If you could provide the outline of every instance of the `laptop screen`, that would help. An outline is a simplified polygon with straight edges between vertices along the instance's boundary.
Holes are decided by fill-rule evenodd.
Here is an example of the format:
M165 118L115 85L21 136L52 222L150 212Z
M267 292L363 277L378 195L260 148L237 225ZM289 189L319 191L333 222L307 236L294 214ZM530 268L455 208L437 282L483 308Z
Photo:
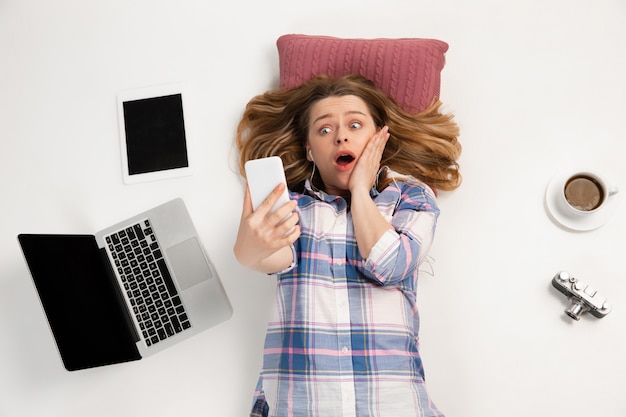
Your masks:
M119 288L104 254L104 250L99 249L93 236L89 235L43 235L23 234L18 237L38 293L65 367L70 371L140 359L135 343L136 337L130 326L130 318L122 301Z

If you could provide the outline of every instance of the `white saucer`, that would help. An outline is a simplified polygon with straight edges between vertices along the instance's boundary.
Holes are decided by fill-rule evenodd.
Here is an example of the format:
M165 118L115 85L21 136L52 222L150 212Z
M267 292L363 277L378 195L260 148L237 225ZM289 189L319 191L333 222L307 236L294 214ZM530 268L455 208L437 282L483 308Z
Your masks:
M565 213L559 208L558 199L565 183L566 175L557 175L552 179L547 188L546 193L546 206L548 213L553 220L560 225L568 229L575 231L588 231L596 229L605 224L612 215L616 201L615 195L608 198L603 208L595 212L578 217L571 216Z

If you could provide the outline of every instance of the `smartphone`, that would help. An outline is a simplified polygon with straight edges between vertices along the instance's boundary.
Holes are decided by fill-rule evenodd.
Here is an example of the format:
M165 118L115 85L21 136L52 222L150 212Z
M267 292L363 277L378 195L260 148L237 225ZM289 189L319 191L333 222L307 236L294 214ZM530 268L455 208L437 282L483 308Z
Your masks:
M289 201L286 179L284 169L281 158L276 156L246 161L245 166L245 170L253 206L254 211L263 202L279 183L285 184L285 188L279 199L272 208L270 212L274 211Z

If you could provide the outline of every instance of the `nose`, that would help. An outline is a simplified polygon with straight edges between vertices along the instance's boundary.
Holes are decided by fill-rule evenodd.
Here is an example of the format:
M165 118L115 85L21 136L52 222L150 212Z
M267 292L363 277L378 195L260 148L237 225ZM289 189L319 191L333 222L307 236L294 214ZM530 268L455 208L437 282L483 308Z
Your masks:
M348 131L345 127L341 126L339 126L336 132L335 144L336 142L337 146L343 142L348 142Z

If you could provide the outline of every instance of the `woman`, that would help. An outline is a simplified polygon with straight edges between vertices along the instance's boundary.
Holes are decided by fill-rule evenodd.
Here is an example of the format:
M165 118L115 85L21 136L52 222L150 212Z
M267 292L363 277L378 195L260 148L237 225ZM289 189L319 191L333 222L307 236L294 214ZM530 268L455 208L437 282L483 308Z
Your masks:
M294 89L271 91L251 99L239 124L237 135L241 174L246 160L275 155L283 159L291 200L278 210L268 213L283 189L277 187L257 210L253 212L248 189L245 195L241 221L234 251L239 262L255 270L277 275L275 313L267 328L263 365L251 416L442 416L427 394L418 346L419 319L416 303L418 268L430 248L439 211L432 188L454 190L461 183L457 160L461 149L457 140L458 129L451 116L439 113L440 102L418 115L410 115L363 77L351 75L336 80L322 75Z

